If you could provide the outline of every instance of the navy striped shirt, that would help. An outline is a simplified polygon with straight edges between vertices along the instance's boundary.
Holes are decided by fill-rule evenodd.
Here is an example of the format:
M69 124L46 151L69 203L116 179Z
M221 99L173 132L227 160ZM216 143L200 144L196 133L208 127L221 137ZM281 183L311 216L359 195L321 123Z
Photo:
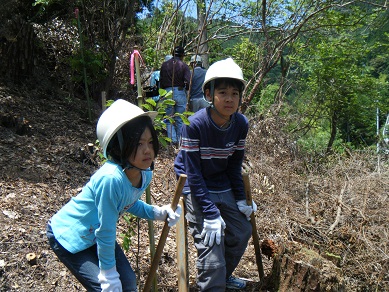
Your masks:
M184 125L181 132L182 137L180 150L175 160L174 166L177 177L181 174L186 174L187 176L184 192L191 192L195 197L202 208L203 215L208 219L216 219L220 214L216 207L209 199L209 191L223 191L231 189L234 193L236 200L241 200L245 199L241 170L244 154L245 141L248 131L248 121L246 117L239 113L234 113L231 118L231 123L227 128L222 129L215 124L210 116L210 112L211 108L205 108L195 113L193 116L189 117L190 125Z

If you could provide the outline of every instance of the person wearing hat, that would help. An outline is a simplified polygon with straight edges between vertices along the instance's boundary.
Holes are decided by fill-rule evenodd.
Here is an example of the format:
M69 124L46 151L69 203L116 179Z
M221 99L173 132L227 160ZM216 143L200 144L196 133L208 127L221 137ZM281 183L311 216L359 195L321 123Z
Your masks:
M189 67L183 60L185 55L183 46L174 47L173 58L163 63L160 70L160 88L164 89L168 92L173 91L173 99L175 103L174 107L169 105L166 109L166 115L173 117L175 123L172 125L169 120L166 120L167 132L168 138L170 138L173 144L178 144L180 140L180 134L183 122L179 115L175 115L176 113L181 114L186 110L187 102L187 97L186 92L189 88L189 86L191 75Z
M242 99L242 94L246 85L241 68L230 58L226 58L211 65L207 71L203 85L204 94L211 102L211 106L200 110L188 118L191 124L183 126L182 133L182 143L174 163L175 175L187 174L187 180L183 192L189 230L193 238L197 253L197 285L201 291L223 292L227 289L243 289L246 285L245 281L234 276L233 273L244 253L251 235L252 229L249 216L258 209L255 203L250 206L246 203L242 174L242 167L246 138L248 131L248 119L242 114L237 112Z
M195 55L191 57L190 65L193 67L192 74L192 78L189 96L190 105L190 109L192 112L196 112L201 109L209 106L210 104L205 98L203 92L202 87L205 77L206 69L202 67L202 59L200 55Z
M119 217L127 212L139 217L154 220L168 220L170 227L177 223L181 213L181 207L174 211L167 205L161 207L145 203L140 198L152 179L154 160L158 153L159 146L157 134L153 126L153 121L158 112L145 112L138 107L126 101L119 99L103 112L97 123L97 137L102 148L104 157L108 159L91 177L80 193L63 206L49 221L47 225L47 236L52 249L59 259L88 291L137 291L136 276L122 250L116 240L116 228Z

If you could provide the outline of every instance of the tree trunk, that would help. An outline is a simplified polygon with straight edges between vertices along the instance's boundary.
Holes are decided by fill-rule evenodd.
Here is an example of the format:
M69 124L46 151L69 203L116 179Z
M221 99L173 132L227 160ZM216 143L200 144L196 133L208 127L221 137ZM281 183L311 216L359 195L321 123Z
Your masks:
M337 131L337 120L338 120L337 116L337 111L335 110L332 115L331 120L331 132L329 141L327 145L327 148L326 153L329 153L331 150L336 137Z
M270 284L275 291L283 292L296 291L330 291L337 292L344 291L344 286L343 279L340 268L330 261L322 257L315 251L300 247L293 252L291 250L285 251L274 258L272 270L267 282L268 282L267 289Z
M0 51L1 55L3 67L1 70L5 77L16 83L20 83L24 81L34 73L35 63L36 64L34 50L35 36L33 28L31 24L24 21L21 17L11 19L11 24L7 28L8 33L3 40Z
M198 51L199 55L201 55L203 63L203 67L208 68L209 66L208 46L207 39L207 31L205 22L206 18L206 11L205 0L198 0L197 3L197 10L198 26L198 30L201 35L200 36Z

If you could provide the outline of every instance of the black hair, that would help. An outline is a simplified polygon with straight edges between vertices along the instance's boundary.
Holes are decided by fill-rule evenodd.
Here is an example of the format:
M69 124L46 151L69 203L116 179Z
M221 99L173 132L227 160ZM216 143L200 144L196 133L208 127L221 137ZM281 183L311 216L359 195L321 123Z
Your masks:
M157 133L153 125L152 119L147 116L141 116L131 120L122 126L120 130L121 130L123 138L123 146L121 150L117 133L113 136L107 148L107 155L116 163L124 167L127 163L128 158L132 155L135 156L138 148L138 144L141 137L146 128L149 128L152 136L153 148L155 157L157 157L159 149L159 143Z
M173 55L176 56L181 57L185 55L185 52L183 47L181 46L177 46L174 48Z
M208 81L204 87L204 92L206 88L207 89L211 89L211 82L214 82L214 87L215 89L223 85L226 85L238 88L240 93L243 92L244 86L243 82L233 78L217 78L213 80L212 79L209 83Z

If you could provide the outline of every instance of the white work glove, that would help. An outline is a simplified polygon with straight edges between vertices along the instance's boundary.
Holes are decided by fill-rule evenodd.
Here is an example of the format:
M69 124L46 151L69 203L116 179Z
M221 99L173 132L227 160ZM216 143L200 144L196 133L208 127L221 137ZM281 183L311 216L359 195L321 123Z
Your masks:
M101 286L102 292L122 292L122 284L120 280L120 276L116 269L116 265L112 268L107 270L100 270L100 272L98 276L98 280Z
M175 225L178 221L182 212L182 209L180 205L176 205L178 206L174 212L170 206L171 205L165 205L161 207L157 206L153 206L154 216L155 220L165 221L167 217L168 224L169 228Z
M224 221L220 215L218 218L214 219L204 219L203 229L201 233L201 237L204 238L204 244L210 246L214 244L215 241L218 246L221 242L221 236L223 232L226 227L226 225Z
M239 211L243 213L246 217L249 222L251 218L250 217L252 213L257 211L257 206L253 200L252 202L252 206L248 206L246 200L241 200L237 201L237 204Z

